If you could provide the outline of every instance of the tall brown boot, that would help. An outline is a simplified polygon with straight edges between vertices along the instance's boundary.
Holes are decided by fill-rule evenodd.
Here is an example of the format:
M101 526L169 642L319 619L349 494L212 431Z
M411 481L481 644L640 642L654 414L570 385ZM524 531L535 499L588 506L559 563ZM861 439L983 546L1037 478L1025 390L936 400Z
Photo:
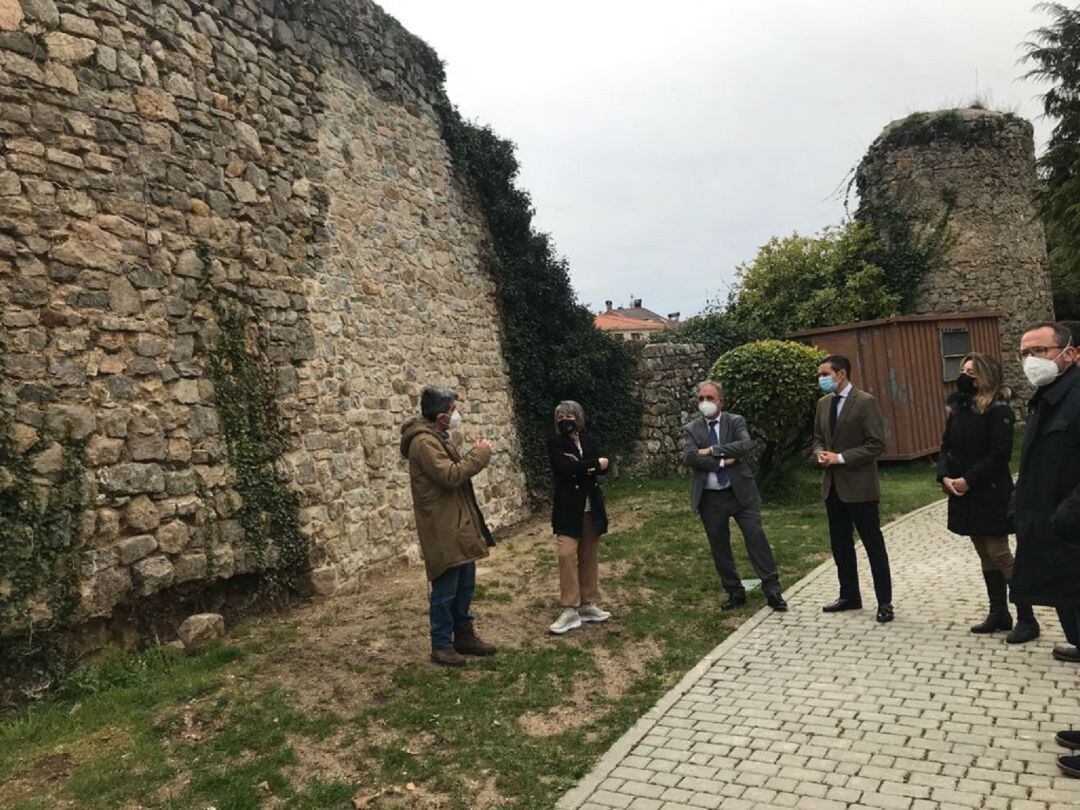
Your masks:
M496 647L481 640L476 634L471 621L456 628L454 632L454 648L458 653L479 656L487 656L494 655L497 651Z

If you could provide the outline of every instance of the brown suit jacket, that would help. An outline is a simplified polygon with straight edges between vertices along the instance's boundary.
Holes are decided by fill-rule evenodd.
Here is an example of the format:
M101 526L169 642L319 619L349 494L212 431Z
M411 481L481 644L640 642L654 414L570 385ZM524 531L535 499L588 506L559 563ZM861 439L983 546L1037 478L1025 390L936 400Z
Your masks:
M849 503L881 500L877 461L885 449L886 425L878 403L872 395L853 387L839 415L835 433L829 429L829 421L832 393L819 398L814 425L814 460L819 451L826 450L842 454L845 464L823 468L821 493L824 500L834 486L840 501Z

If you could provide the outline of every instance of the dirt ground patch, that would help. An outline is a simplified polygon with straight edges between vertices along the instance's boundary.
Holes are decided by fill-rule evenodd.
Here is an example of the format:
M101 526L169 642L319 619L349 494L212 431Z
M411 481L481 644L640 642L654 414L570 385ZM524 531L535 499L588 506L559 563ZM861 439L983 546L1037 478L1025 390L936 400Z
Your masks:
M386 703L394 693L393 675L401 666L428 661L429 647L427 603L428 585L423 569L402 563L365 580L355 594L304 604L284 615L253 619L233 637L252 641L261 658L245 686L253 689L276 688L294 693L303 712L331 711L347 719ZM598 671L595 678L581 678L557 708L518 717L519 728L529 736L546 737L589 725L607 709L589 697L594 690L607 699L618 699L637 675L663 650L654 642L597 643L606 637L623 635L618 617L628 609L629 594L614 595L604 603L615 614L612 620L557 638L546 631L559 610L555 542L545 513L507 531L489 557L478 563L478 594L473 606L479 635L503 649L533 649L565 644L591 651ZM286 770L297 775L317 773L324 779L355 780L363 756L350 738L362 736L362 748L402 744L394 732L369 724L361 735L339 731L327 740L290 739L299 761ZM372 807L441 807L444 799L428 794L421 785L362 788L357 797ZM632 529L645 521L644 499L628 498L611 524L612 532ZM495 807L504 801L491 778L479 773L471 791L470 807ZM422 735L407 742L403 751L413 756L440 744L434 735ZM601 587L606 574L615 574L601 552ZM183 731L198 734L197 725Z

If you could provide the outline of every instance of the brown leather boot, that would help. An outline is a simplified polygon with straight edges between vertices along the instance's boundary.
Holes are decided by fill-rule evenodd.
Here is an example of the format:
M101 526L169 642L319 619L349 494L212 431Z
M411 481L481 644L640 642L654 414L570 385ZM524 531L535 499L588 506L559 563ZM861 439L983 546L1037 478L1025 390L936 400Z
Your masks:
M436 665L452 667L464 667L468 660L452 648L434 648L431 653L430 660Z
M476 634L471 621L455 629L454 636L454 649L459 653L478 656L488 656L493 655L498 651L494 645L484 643Z

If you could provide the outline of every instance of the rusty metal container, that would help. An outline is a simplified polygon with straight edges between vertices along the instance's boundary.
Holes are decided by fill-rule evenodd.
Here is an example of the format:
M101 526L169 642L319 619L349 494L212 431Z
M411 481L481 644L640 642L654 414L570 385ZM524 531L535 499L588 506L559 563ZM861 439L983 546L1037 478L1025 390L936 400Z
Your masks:
M901 316L790 333L789 339L817 347L829 353L848 356L852 363L852 383L877 397L889 426L884 460L907 460L931 455L939 450L946 419L945 399L955 388L954 382L963 356L971 351L984 353L1002 362L998 317L994 312L976 312Z

